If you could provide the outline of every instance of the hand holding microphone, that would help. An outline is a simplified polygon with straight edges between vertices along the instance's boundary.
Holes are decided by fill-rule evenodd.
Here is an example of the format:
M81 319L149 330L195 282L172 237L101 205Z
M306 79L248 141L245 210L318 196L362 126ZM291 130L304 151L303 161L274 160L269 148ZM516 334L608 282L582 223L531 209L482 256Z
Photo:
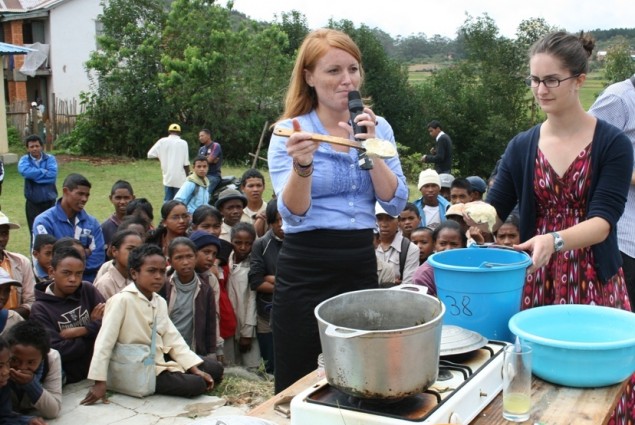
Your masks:
M348 94L348 104L351 120L351 125L353 129L353 134L366 133L367 130L365 126L361 126L355 121L356 117L364 112L364 108L359 91L350 91ZM374 166L372 158L369 158L365 152L361 152L358 157L358 164L362 170L370 170ZM362 139L356 138L354 139L358 141L362 141Z

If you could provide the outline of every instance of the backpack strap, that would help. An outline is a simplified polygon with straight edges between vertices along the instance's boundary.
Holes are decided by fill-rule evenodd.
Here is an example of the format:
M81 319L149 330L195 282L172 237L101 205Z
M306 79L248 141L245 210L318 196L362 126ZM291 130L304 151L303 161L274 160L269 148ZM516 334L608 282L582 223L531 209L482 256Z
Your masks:
M403 277L403 271L404 269L410 243L409 239L405 237L402 238L401 247L401 251L399 257L399 270L400 274L399 278L402 279Z
M0 331L1 333L4 329L5 328L9 313L9 310L4 308L1 310L0 311Z

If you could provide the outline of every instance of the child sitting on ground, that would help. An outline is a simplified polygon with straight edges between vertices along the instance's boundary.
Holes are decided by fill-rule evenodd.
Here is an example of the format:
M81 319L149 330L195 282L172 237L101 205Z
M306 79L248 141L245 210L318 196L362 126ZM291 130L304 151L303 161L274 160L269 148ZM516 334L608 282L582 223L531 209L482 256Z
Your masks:
M5 269L0 267L0 336L5 335L11 327L20 322L24 321L24 318L14 310L12 310L5 308L6 303L9 299L11 292L11 288L14 286L20 287L21 283L11 277Z
M52 281L36 284L36 300L33 305L30 319L38 321L48 330L51 340L51 347L55 349L60 353L67 383L72 383L80 381L86 378L91 358L94 341L100 327L104 309L104 298L92 284L81 281L85 265L84 260L75 247L55 248L49 274Z
M415 244L419 249L419 265L423 264L427 259L434 249L433 230L427 227L420 227L413 230L411 234L411 242Z
M219 332L219 339L223 340L234 335L236 330L237 323L235 313L228 293L227 286L230 273L228 261L233 249L231 243L220 238L222 223L222 216L220 212L217 208L209 206L202 206L196 209L192 216L193 232L190 238L198 231L203 231L219 238L220 248L217 253L212 266L209 270L218 282L218 288L214 287L217 304L217 309ZM224 351L217 348L217 359L225 364ZM204 273L198 269L199 274Z
M234 250L231 255L229 264L230 270L230 275L227 287L230 299L236 314L237 326L235 334L225 339L224 348L226 361L230 364L240 365L249 368L259 368L261 361L260 351L256 338L257 317L256 302L256 292L250 288L248 281L248 275L250 268L250 253L257 234L252 224L240 221L231 228L231 240Z
M57 239L54 235L48 234L39 234L35 236L32 250L34 275L37 283L48 280L48 269L52 259L53 247Z
M216 322L216 305L212 289L207 282L203 282L196 273L196 264L197 248L193 241L185 237L178 237L171 242L168 248L168 255L171 272L162 291L165 295L170 319L192 351L203 357L216 354Z
M10 363L11 353L8 344L4 338L0 336L0 423L8 425L47 425L43 419L38 417L21 415L13 411L11 397L11 390L8 384L10 377Z
M230 312L229 317L232 321L232 327L235 332L236 321L232 306L227 294L222 299L220 285L218 280L211 270L215 263L217 254L220 248L220 239L214 235L201 230L196 230L190 234L189 238L195 245L197 249L195 270L201 281L210 286L214 297L215 309L216 316L214 320L216 331L216 358L220 363L224 362L224 341L220 334L220 308L223 304L223 309Z
M447 220L434 230L433 237L434 240L435 252L441 252L452 249L465 248L467 240L465 235L461 230L460 225L456 222L451 220ZM434 272L432 267L427 260L415 272L413 282L414 284L424 286L428 288L427 294L437 296L436 286L434 278Z
M203 156L198 156L194 159L193 166L193 171L187 178L185 182L178 191L173 199L183 202L187 207L188 213L192 214L196 208L202 205L207 205L209 200L209 194L207 189L210 181L207 178L208 165L207 158Z
M14 409L25 414L34 409L45 418L55 418L59 415L62 405L62 369L60 353L50 347L49 336L46 329L39 323L33 320L27 320L16 325L11 329L6 338L11 350L11 359L10 386L13 392L12 396Z
M133 283L108 300L101 330L97 338L88 378L96 381L80 404L93 404L100 400L107 402L106 394L107 388L106 384L109 364L112 351L116 343L151 345L153 326L156 320L156 351L155 355L156 381L155 393L186 397L193 397L209 391L222 380L223 368L219 363L206 358L202 359L190 349L169 317L166 301L156 293L164 284L167 265L161 248L153 244L144 244L132 250L128 258L129 270Z
M134 230L127 229L127 230L118 231L114 236L111 242L111 252L113 266L108 269L105 273L96 279L94 285L106 300L114 295L131 283L128 273L128 257L131 250L142 244L141 236Z

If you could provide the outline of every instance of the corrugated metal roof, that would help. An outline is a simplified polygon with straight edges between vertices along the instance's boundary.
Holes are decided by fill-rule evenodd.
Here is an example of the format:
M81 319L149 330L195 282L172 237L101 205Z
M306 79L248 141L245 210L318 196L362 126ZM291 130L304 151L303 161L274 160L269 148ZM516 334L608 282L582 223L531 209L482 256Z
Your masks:
M22 46L1 42L0 43L0 54L2 55L13 54L26 54L34 50L23 46Z

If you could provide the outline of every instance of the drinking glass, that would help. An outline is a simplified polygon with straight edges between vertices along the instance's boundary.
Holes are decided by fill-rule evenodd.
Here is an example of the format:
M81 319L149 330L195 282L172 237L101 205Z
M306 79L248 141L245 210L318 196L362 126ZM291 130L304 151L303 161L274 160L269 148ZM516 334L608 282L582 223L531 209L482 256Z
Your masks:
M506 420L516 422L522 422L526 421L530 418L531 402L531 385L532 381L531 364L531 358L532 350L530 346L526 344L515 343L517 344L508 345L504 348L503 369L503 416Z

